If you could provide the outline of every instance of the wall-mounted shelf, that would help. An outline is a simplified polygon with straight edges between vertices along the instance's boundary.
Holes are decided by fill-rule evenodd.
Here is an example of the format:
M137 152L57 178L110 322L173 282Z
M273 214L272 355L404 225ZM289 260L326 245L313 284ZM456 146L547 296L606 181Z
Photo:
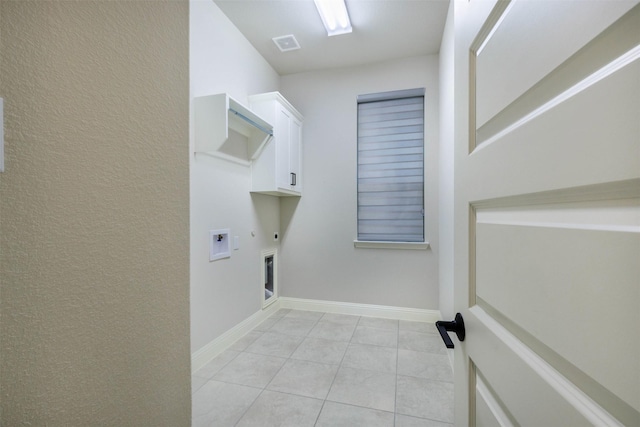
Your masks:
M210 95L194 98L195 151L214 154L218 152L229 138L229 128L247 138L247 154L250 161L257 158L265 145L273 135L273 126L224 92L223 94Z

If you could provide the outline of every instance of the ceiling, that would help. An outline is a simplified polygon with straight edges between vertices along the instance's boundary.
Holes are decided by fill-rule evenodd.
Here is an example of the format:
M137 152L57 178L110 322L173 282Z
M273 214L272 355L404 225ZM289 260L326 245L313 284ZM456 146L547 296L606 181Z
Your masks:
M362 65L402 58L438 53L450 0L345 0L353 28L353 33L328 37L313 0L214 0L221 10L280 75L284 75L322 69ZM293 34L301 46L299 50L281 52L271 38Z

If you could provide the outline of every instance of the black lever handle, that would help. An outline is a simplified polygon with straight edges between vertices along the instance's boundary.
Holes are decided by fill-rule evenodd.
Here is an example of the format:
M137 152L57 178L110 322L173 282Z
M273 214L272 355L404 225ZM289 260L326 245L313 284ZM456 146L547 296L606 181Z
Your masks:
M465 337L465 331L464 322L461 314L457 313L455 317L454 321L437 321L435 324L436 327L447 348L454 348L454 344L448 334L447 331L455 332L457 336L460 341L464 341Z

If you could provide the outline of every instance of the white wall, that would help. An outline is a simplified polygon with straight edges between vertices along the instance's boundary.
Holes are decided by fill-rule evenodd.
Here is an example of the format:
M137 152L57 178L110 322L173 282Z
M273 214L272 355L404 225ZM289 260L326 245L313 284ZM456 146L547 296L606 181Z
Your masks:
M200 154L192 155L190 167L191 253L191 349L193 353L260 309L260 250L275 246L271 233L279 228L279 201L275 197L250 194L250 171L248 167ZM279 76L257 52L211 0L190 0L190 87L191 97L227 92L238 101L248 106L247 95L278 90ZM230 227L232 236L240 237L240 249L232 252L231 258L209 262L208 230ZM191 116L191 154L194 150L193 135L193 113Z
M303 159L304 193L300 199L284 199L281 203L281 261L280 266L281 296L428 309L438 309L438 188L438 132L439 120L438 55L433 55L353 68L312 72L283 76L281 80L281 92L305 117L303 135ZM433 247L427 251L354 248L353 241L356 237L357 194L356 183L356 142L357 94L426 87L425 133L426 147L426 237Z
M453 299L453 249L454 229L453 218L454 196L454 103L454 16L453 11L454 5L451 1L440 50L440 106L439 189L439 234L440 240L439 261L440 283L440 296L439 309L444 319L450 319L454 317Z

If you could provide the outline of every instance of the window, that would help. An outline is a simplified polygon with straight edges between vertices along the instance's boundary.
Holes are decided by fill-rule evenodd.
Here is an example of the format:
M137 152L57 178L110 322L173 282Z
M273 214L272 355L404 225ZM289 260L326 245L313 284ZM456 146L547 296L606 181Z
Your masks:
M424 88L364 95L358 96L358 162L357 173L358 195L358 241L369 242L424 242Z

